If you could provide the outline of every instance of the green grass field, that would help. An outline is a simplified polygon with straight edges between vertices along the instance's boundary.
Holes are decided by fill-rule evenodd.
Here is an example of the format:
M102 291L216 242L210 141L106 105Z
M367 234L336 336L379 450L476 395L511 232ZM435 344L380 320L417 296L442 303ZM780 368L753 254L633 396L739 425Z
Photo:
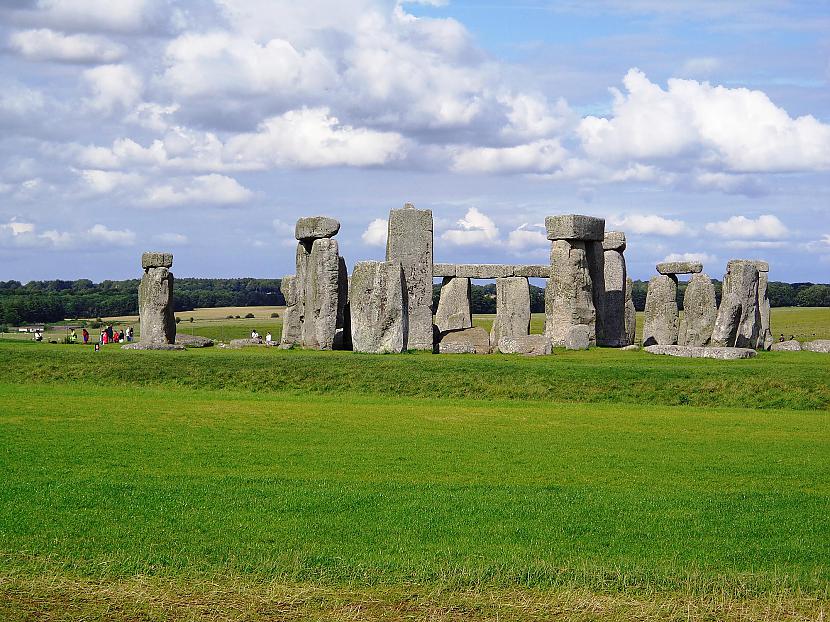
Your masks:
M0 344L0 472L0 620L632 620L824 620L830 608L830 356L813 353L760 353L756 359L732 362L673 358L601 349L545 357L386 355L265 349L146 352L9 342Z

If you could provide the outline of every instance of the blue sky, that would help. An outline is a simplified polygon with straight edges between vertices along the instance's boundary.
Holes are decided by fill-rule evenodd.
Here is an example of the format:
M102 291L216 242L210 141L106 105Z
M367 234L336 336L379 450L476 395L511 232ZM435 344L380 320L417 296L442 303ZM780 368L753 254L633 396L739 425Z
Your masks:
M15 0L0 7L0 279L124 278L138 275L142 249L174 251L174 272L181 276L280 276L293 272L293 222L302 215L325 214L341 219L340 248L348 262L382 257L387 210L409 201L434 210L437 261L537 263L547 261L549 246L540 226L547 214L574 212L606 217L608 228L627 232L629 272L636 278L649 278L656 262L669 258L701 258L708 273L719 279L729 258L768 258L773 280L830 282L830 6L827 2L602 0L554 2L327 0L300 3L269 0L120 0Z

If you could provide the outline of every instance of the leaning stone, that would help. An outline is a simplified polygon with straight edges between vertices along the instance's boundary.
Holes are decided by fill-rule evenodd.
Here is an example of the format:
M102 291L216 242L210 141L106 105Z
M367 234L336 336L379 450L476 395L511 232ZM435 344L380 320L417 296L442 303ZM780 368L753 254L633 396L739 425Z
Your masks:
M568 215L547 216L545 222L548 240L565 240L600 241L604 240L604 231L605 223L604 219L582 215L566 214Z
M433 263L433 277L452 277L456 276L456 264L440 263Z
M539 356L552 354L552 345L550 339L543 335L534 334L529 335L510 337L502 337L498 342L498 350L503 354L520 354L528 356Z
M514 266L502 264L458 264L456 267L456 277L462 277L484 279L492 279L512 276L514 272Z
M590 346L590 339L591 331L589 326L581 325L577 325L570 328L566 336L564 347L568 350L587 350Z
M761 324L758 298L759 272L753 261L739 260L730 260L727 265L727 272L724 278L722 288L722 298L711 340L712 346L756 347Z
M405 349L432 351L434 347L432 299L433 269L433 219L431 210L420 210L407 203L404 209L391 209L389 217L386 256L386 261L398 261L402 265L406 287L408 306L408 331Z
M184 345L177 344L155 343L134 343L132 344L122 345L120 349L131 350L147 350L170 351L180 351L186 349Z
M529 334L531 316L529 287L527 278L519 277L496 278L496 315L490 334L490 344L499 344L501 337L508 337L525 336Z
M624 252L626 248L626 238L624 232L612 231L606 231L602 242L603 250L607 251L611 250L620 252Z
M677 343L678 336L679 313L676 299L677 291L677 279L673 276L662 275L651 277L648 287L644 313L643 346L660 345L672 345Z
M809 341L802 344L802 349L808 351L820 353L830 353L830 340L824 339Z
M152 267L146 269L139 286L140 340L142 344L174 344L176 336L176 326L174 314L173 286L174 278L172 273L165 267Z
M799 341L795 340L785 340L787 341L777 342L773 343L770 348L771 351L801 351L802 347Z
M707 345L711 338L717 315L717 309L714 284L708 275L702 273L691 276L683 298L684 312L683 330L679 334L678 344L699 347Z
M461 277L444 277L440 292L440 297L435 316L435 323L439 331L458 330L472 327L471 304L471 288L470 279Z
M349 295L351 312L351 343L354 351L368 353L401 353L405 350L408 317L402 268L400 262L394 261L381 262L375 261L365 261L356 263L351 279Z
M176 344L185 346L186 347L195 348L210 347L214 345L214 341L211 339L206 337L195 335L191 335L178 333L176 336Z
M634 305L632 296L633 284L631 277L626 277L625 302L625 328L627 343L630 345L634 344L636 339L636 309Z
M538 278L550 278L550 265L515 265L513 275L517 277Z
M576 325L587 325L590 329L589 340L594 342L596 313L593 301L593 291L584 241L558 240L553 242L551 252L551 273L545 292L545 304L546 320L545 333L555 346L564 346L569 330Z
M173 256L171 253L153 252L144 252L142 255L142 269L155 268L163 267L168 269L172 267L173 261Z
M597 344L601 346L614 347L621 347L630 344L626 330L626 287L627 279L625 259L621 251L615 250L605 250L603 254L604 264L603 270L604 284L604 300L602 305L597 307L598 320L597 325ZM598 319L602 314L602 321ZM622 246L624 249L624 237Z
M302 326L302 346L309 349L332 350L336 328L339 305L340 277L340 261L337 241L329 238L314 239L309 257L305 286L305 313Z
M728 360L748 359L757 356L756 350L749 348L721 347L698 347L674 345L653 345L644 348L645 351L651 354L665 355L690 358L706 358Z
M703 268L702 263L698 262L663 262L657 264L656 267L658 273L664 275L688 274L701 273Z
M305 241L312 241L318 239L334 237L339 231L340 225L338 220L328 217L318 216L312 217L304 217L297 220L295 228L295 239Z
M468 351L464 348L468 348L477 354L488 354L492 351L488 332L483 327L472 327L463 330L441 333L438 349L439 353L446 353L455 350L459 352Z

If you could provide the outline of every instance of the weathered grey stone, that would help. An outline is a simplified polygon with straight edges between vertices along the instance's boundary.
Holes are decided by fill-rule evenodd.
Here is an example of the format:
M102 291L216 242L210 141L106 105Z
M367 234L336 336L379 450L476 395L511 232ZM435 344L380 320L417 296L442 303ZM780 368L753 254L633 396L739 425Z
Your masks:
M604 238L602 244L604 251L611 251L609 250L617 251L621 253L625 251L626 247L626 238L624 232L612 231L605 231Z
M512 276L514 272L515 266L502 264L458 264L456 267L456 277L462 277L484 279L502 278Z
M769 264L767 261L759 260L755 260L754 263L756 267L760 273L769 273Z
M774 341L770 327L770 301L768 295L768 265L765 265L766 269L764 272L759 269L759 276L757 302L760 322L758 336L756 344L756 349L765 350L769 350ZM766 262L755 261L755 265L766 264Z
M280 284L280 288L286 303L286 308L283 314L283 326L280 344L289 346L301 343L302 335L302 329L299 305L298 281L294 275L283 277Z
M167 267L152 267L146 269L140 283L139 291L140 340L143 345L152 344L175 344L176 326L174 314L173 285L174 277Z
M598 319L597 323L597 345L611 347L621 347L630 344L626 330L626 287L627 279L625 259L621 251L615 250L604 250L604 302L602 306L597 308ZM602 321L598 318L602 314Z
M674 345L653 345L644 348L644 351L653 354L692 358L706 358L726 360L734 360L751 358L756 356L756 350L749 348L721 347L706 346L708 347L698 347Z
M229 343L230 348L237 348L259 346L265 346L265 341L261 338L250 338L232 339Z
M604 253L601 241L584 241L592 291L592 300L595 310L594 335L593 341L598 344L606 341L606 329L604 324L605 316L605 301Z
M645 306L643 333L643 346L660 345L672 345L677 343L678 335L679 313L676 300L677 290L677 279L672 275L659 275L651 278L649 282Z
M554 346L564 346L569 331L573 326L584 325L589 326L589 341L595 341L595 308L593 302L593 291L584 242L576 240L557 240L552 243L551 256L551 275L548 281L545 293L546 322L545 333L551 340Z
M590 342L591 330L589 326L583 325L576 325L578 326L573 326L569 329L565 339L565 348L569 350L587 350L590 346Z
M389 217L386 256L387 261L398 261L402 264L407 293L408 315L408 331L406 349L433 351L433 320L432 301L433 265L433 220L431 210L419 210L408 204L404 209L391 209Z
M305 322L306 312L306 299L310 257L313 242L306 242L300 241L296 247L295 268L294 285L296 293L296 299L295 308L293 312L294 317L291 321L296 323L298 333L290 332L286 334L285 338L281 343L286 346L291 345L302 345L303 333L303 326Z
M195 348L210 347L214 345L214 341L212 339L202 336L177 333L176 338L176 344L185 346L186 347Z
M770 350L773 351L801 351L802 349L800 342L796 340L785 340L787 341L776 342L771 345Z
M438 306L435 317L435 324L441 332L468 328L472 326L471 305L471 286L469 278L457 277L444 277L442 284Z
M509 337L524 336L529 335L531 314L530 309L530 298L529 287L527 278L519 277L505 277L496 279L496 315L490 334L490 344L497 345L502 337Z
M678 261L676 262L667 262L657 263L656 268L658 273L664 275L688 274L701 273L703 268L702 263L698 262Z
M351 312L351 338L353 350L357 352L372 353L399 353L405 350L408 321L405 284L401 264L397 261L365 261L356 263L351 279L349 295Z
M727 271L723 281L721 302L711 340L712 346L756 347L761 324L758 303L759 272L753 261L739 260L730 260L727 265Z
M808 351L820 353L830 353L830 340L824 339L809 341L802 344L802 349Z
M314 239L308 261L305 285L305 313L302 324L302 346L306 348L326 350L332 349L337 325L339 291L340 265L337 240L329 238Z
M322 216L315 216L311 217L304 217L297 220L295 228L295 239L310 242L317 239L328 238L334 237L338 232L340 228L340 223L336 219Z
M498 342L498 351L504 354L520 354L528 356L539 356L552 354L552 345L550 339L543 335L534 334L530 335L507 337L502 337Z
M603 241L605 223L604 219L589 216L570 214L546 217L545 223L547 232L547 240L562 240Z
M130 350L148 350L171 351L182 351L186 349L184 345L177 344L157 343L132 343L132 344L121 345L121 349Z
M462 353L470 351L477 354L488 354L492 351L488 332L483 327L472 327L466 329L455 331L450 331L440 334L439 348L438 349L439 353Z
M433 277L452 277L456 276L456 264L440 263L433 263Z
M636 309L634 305L632 296L633 284L631 277L626 277L625 302L625 329L627 341L629 345L635 344L636 338Z
M171 253L155 252L144 252L142 255L142 269L163 267L168 269L172 267L173 261L173 256Z
M717 309L714 284L708 275L700 273L692 276L687 286L683 299L684 317L678 340L679 345L699 347L707 345L710 341L717 314Z
M550 265L516 265L514 268L513 276L519 277L538 278L550 278Z

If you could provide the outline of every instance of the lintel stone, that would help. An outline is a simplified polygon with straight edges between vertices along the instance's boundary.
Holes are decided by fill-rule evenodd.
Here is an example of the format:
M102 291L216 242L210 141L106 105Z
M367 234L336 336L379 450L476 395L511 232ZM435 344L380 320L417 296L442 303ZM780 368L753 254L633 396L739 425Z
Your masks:
M171 253L155 252L144 252L142 255L142 268L145 269L162 267L167 268L171 268L173 264L173 256Z
M434 263L433 266L433 277L456 277L456 264L440 263Z
M330 238L336 235L340 228L340 223L335 219L329 217L319 216L304 217L297 220L295 228L295 236L296 240L312 241L316 239Z
M604 238L602 242L603 250L606 251L610 250L622 252L626 249L626 238L624 232L610 231L605 233Z
M664 275L689 274L694 274L702 272L703 267L701 262L667 262L657 263L656 268L658 273Z
M588 216L572 214L563 215L551 216L546 217L545 222L547 233L547 239L552 241L561 240L604 241L605 219Z

